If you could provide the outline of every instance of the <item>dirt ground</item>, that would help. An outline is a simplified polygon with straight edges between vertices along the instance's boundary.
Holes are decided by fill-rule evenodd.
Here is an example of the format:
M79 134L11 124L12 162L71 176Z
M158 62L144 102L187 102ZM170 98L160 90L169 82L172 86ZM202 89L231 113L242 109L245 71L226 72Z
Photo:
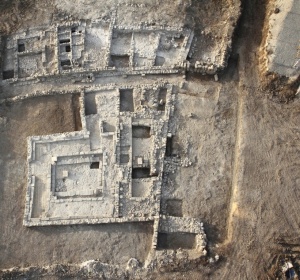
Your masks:
M189 161L191 166L185 166L178 168L176 172L168 174L168 182L167 187L164 191L168 193L168 197L173 197L177 199L182 199L182 216L200 217L205 224L207 233L210 235L210 242L221 242L226 235L227 207L229 203L231 188L231 180L235 135L237 108L237 92L235 88L235 83L229 82L220 83L212 81L198 81L199 77L191 77L191 81L187 85L187 89L180 92L178 96L176 111L174 122L176 129L173 145L173 154L180 156L181 161L185 162Z
M267 30L267 19L269 12L273 11L272 0L244 0L242 14L233 42L233 51L227 67L216 82L212 77L188 75L186 86L178 93L174 122L175 137L173 144L173 153L188 161L190 165L177 167L176 172L168 174L168 187L165 191L175 199L182 199L182 214L186 216L199 217L203 220L208 239L209 256L220 255L220 260L215 263L201 262L172 267L146 273L135 279L277 279L287 279L280 271L283 260L290 260L299 271L300 259L300 218L299 214L300 156L300 109L299 98L289 92L290 87L286 88L283 80L270 89L266 84L268 79L261 71L265 53L262 49ZM66 95L29 99L19 103L1 105L0 171L1 177L0 200L1 210L0 214L1 232L0 268L36 266L40 267L56 263L75 264L92 259L111 264L124 264L133 256L143 263L150 249L152 233L152 224L97 225L89 226L70 226L29 229L22 226L26 177L26 136L76 130L80 127L75 122L74 98ZM77 267L65 267L66 275L53 269L49 275L38 269L32 278L56 279L79 276ZM23 275L17 270L15 274L3 273L4 278L18 279ZM63 0L55 9L69 8ZM128 275L119 275L117 279L131 279ZM77 18L79 6L75 6L73 15ZM198 1L208 5L209 1ZM210 1L215 5L221 1ZM182 22L188 18L182 17Z

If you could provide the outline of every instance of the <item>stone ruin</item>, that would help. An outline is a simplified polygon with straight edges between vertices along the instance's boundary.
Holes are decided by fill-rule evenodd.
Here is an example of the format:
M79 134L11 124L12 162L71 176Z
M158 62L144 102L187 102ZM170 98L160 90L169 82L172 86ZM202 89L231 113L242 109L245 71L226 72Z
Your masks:
M2 73L2 80L31 79L73 73L97 72L102 71L104 75L108 72L123 72L129 74L152 73L163 74L172 69L172 73L178 73L188 55L193 38L193 31L186 29L174 29L161 27L125 26L115 26L113 20L108 22L102 21L94 21L88 25L86 21L72 22L63 26L54 26L50 29L40 28L5 38L1 44L4 51Z
M82 127L80 131L42 136L33 136L28 138L28 178L24 219L23 224L28 227L37 226L137 222L153 221L154 229L152 245L153 250L159 248L158 235L166 233L191 233L195 238L194 250L201 254L205 254L206 238L201 220L185 217L173 211L166 214L167 205L162 201L170 201L176 205L176 201L161 199L164 182L163 178L168 139L172 138L174 132L170 125L174 111L177 89L181 87L186 71L192 71L213 74L223 66L226 54L218 55L218 59L210 58L211 63L197 61L193 66L188 60L193 54L193 30L161 26L116 26L114 18L110 20L68 22L62 26L42 27L1 39L1 62L0 81L2 85L27 85L66 78L73 84L79 84L80 100L80 114ZM124 79L133 75L142 81L138 84L103 84L94 81L98 78L120 76ZM141 77L152 74L164 74L159 81L152 84L144 83ZM169 83L166 77L170 74L180 74L177 84ZM43 95L52 93L43 91Z
M194 56L196 39L192 30L175 27L139 25L135 26L115 26L115 17L110 20L95 20L90 22L82 21L65 23L64 25L55 25L47 28L43 27L29 30L10 36L1 38L0 43L2 58L0 78L4 82L13 83L17 81L24 81L33 80L44 81L48 78L58 76L64 76L75 73L74 83L83 75L85 79L93 83L93 72L104 76L119 75L183 73L187 70L206 74L214 74L218 70L223 68L226 63L227 50L221 50L217 53L208 53L205 60L195 60L192 66L189 60Z
M24 224L28 226L60 224L103 223L145 221L152 221L159 216L160 208L161 185L169 117L173 114L174 102L173 86L168 84L161 84L160 86L146 85L134 88L100 87L86 90L80 96L82 129L78 132L67 133L45 136L33 136L28 139L28 188Z

